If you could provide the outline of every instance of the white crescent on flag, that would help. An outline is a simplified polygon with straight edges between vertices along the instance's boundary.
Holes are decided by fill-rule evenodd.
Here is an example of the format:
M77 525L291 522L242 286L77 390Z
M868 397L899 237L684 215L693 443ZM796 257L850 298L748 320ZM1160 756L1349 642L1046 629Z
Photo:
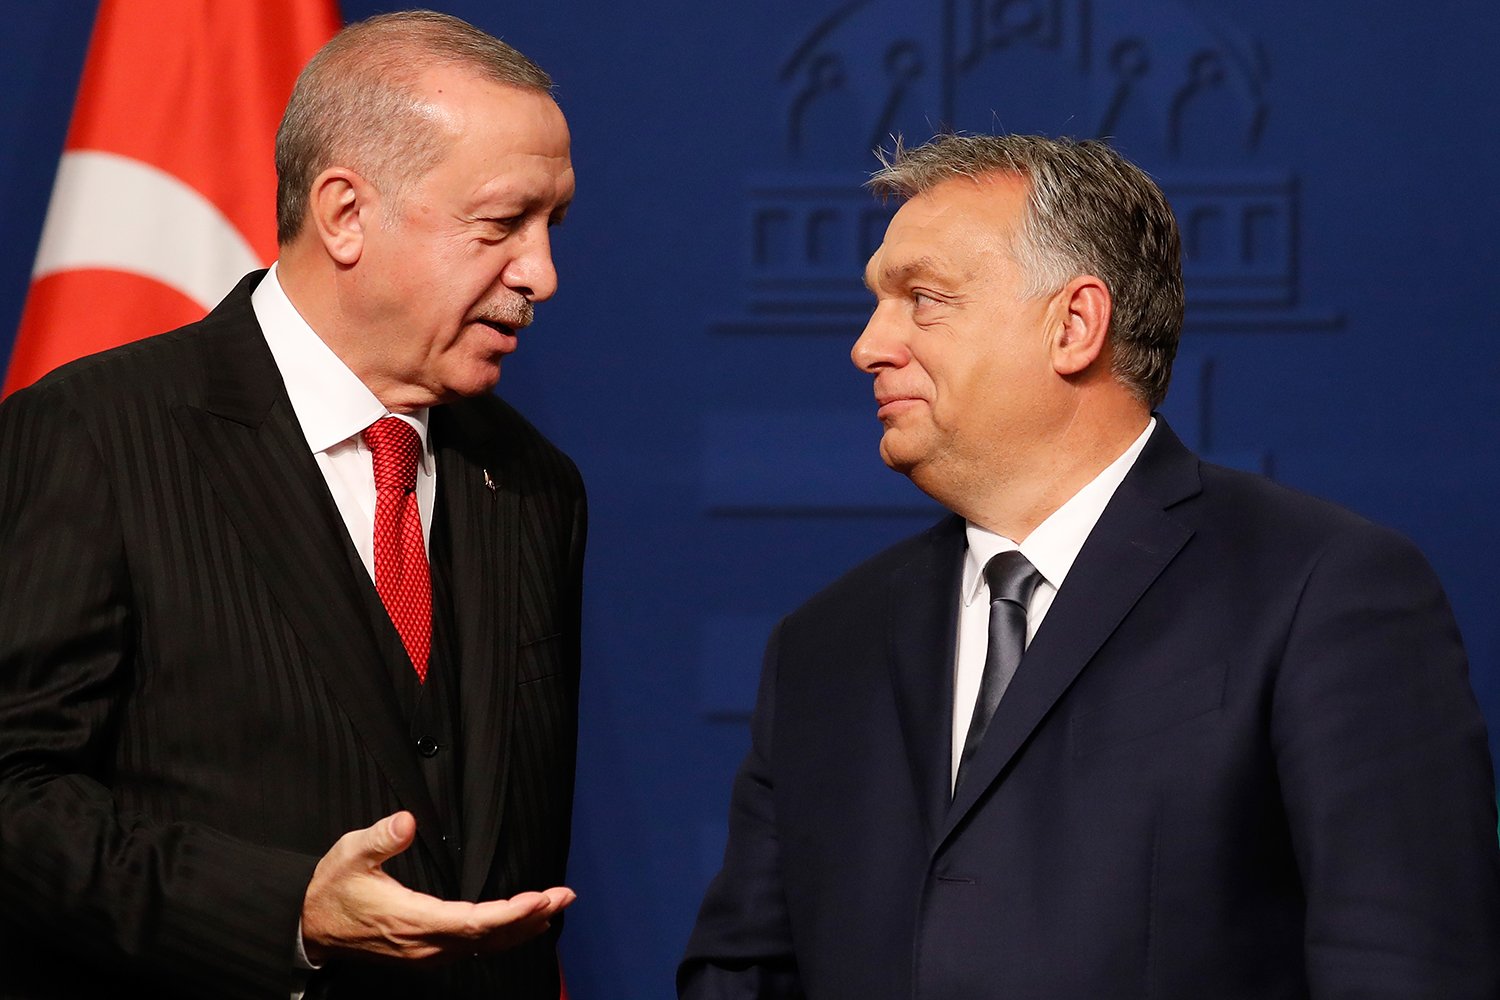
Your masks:
M198 320L245 275L276 259L274 134L299 70L341 25L334 0L236 0L219 4L198 0L98 0L93 31L23 313L0 387L1 398L74 359Z
M141 275L171 287L207 310L246 273L262 265L259 257L233 223L198 191L161 169L121 155L96 151L71 151L61 158L32 274L33 280L74 269L106 269Z

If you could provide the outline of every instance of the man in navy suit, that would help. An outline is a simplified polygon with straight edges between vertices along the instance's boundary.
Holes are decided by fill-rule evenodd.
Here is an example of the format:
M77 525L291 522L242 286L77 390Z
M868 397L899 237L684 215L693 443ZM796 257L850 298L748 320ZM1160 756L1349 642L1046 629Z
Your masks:
M1500 867L1491 763L1458 632L1437 580L1409 542L1347 512L1249 475L1199 462L1153 411L1164 397L1184 311L1177 228L1160 190L1104 144L1025 137L947 137L895 155L871 185L904 201L865 273L877 305L851 356L873 379L885 459L953 514L858 567L785 618L769 641L749 752L735 783L724 867L709 889L677 980L683 998L1004 998L1020 1000L1500 997Z

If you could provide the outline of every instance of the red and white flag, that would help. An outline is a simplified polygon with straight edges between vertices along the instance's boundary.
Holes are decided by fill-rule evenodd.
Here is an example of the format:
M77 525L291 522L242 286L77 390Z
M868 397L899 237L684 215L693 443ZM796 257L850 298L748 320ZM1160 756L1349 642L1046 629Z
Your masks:
M334 0L151 0L102 0L33 270L32 281L0 397L70 360L199 319L248 271L276 258L273 144L275 130L300 68L341 25Z

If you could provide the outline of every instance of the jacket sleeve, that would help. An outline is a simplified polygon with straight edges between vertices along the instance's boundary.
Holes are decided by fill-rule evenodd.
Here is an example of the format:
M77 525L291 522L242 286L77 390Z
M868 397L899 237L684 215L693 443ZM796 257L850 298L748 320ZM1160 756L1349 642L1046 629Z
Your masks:
M21 391L0 405L0 920L32 939L55 943L58 956L119 973L120 980L222 997L289 996L294 988L293 953L303 894L318 859L245 842L228 832L119 810L109 784L121 714L146 668L139 653L126 550L108 471L64 380L51 380L46 387Z
M723 866L709 887L677 975L678 996L684 1000L795 1000L804 996L796 964L782 876L775 816L772 758L776 680L781 630L779 626L768 643L756 706L751 723L751 746L735 778L731 799L728 840Z
M1457 627L1434 574L1413 546L1386 530L1364 524L1331 540L1304 581L1273 695L1271 739L1294 849L1306 896L1306 962L1313 998L1494 999L1500 995L1500 853L1497 848L1495 789L1484 723L1473 696Z

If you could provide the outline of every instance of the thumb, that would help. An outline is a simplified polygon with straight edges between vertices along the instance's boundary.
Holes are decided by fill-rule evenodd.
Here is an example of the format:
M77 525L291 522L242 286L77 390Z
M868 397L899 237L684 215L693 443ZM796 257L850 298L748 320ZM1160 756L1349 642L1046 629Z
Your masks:
M403 811L384 818L364 830L358 846L359 854L374 867L409 848L414 839L416 828L415 820L411 813Z

